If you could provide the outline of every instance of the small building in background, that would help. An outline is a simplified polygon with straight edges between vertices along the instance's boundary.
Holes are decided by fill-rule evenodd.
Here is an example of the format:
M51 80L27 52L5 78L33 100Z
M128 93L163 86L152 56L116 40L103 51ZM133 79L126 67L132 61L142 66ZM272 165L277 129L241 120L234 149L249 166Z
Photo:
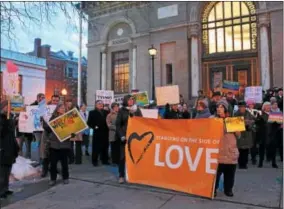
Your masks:
M3 89L2 71L6 70L6 61L12 61L18 67L19 71L19 92L25 99L25 104L29 105L35 101L38 93L45 93L46 89L46 76L47 66L46 59L37 57L23 53L21 53L5 49L1 49L1 58L0 81L0 92L1 92L0 96L2 95Z

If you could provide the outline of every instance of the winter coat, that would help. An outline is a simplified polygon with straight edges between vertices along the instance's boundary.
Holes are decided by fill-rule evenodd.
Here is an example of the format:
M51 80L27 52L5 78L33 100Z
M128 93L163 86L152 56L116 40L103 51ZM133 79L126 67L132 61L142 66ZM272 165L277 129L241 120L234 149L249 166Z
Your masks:
M19 149L19 147L16 140L15 133L15 121L12 119L7 119L7 115L5 114L1 114L0 117L0 164L2 165L6 165L11 166L15 161L18 155Z
M112 111L114 112L109 113L106 119L109 130L109 140L110 142L114 142L116 139L116 126L117 112Z
M183 111L185 112L182 112L182 118L185 119L190 119L191 118L191 114L187 111Z
M237 138L237 144L239 149L248 149L252 147L253 145L253 127L255 122L254 118L251 114L251 113L246 110L247 111L243 114L241 114L238 110L235 115L236 117L240 117L243 116L245 121L246 130L242 132L241 131L241 136Z
M210 112L212 115L215 114L217 107L217 102L213 101L211 101L209 107Z
M265 145L270 143L269 135L271 126L270 125L268 122L269 114L266 113L262 111L260 116L259 114L258 116L255 121L255 122L257 126L256 139L258 144L263 144Z
M104 110L99 111L99 110L96 109L89 112L89 115L87 123L89 127L93 129L93 139L104 140L108 140L108 128L106 120L107 114L108 113Z
M278 96L276 97L278 105L278 106L281 112L283 112L283 97Z
M131 113L127 108L123 106L119 111L117 115L116 122L116 131L119 138L126 137L126 136L128 121L129 116L131 117L135 116L142 117L142 114L140 109L138 107L137 110L133 113Z
M166 113L168 114L165 114L165 119L183 119L182 114L178 111L176 112L172 110Z
M55 134L54 134L52 130L45 121L43 124L44 131L45 129L47 136L46 134L47 143L48 143L46 148L59 149L69 149L71 148L71 144L70 139L68 139L62 142L61 143ZM53 116L52 116L49 121L51 121L55 119L57 117Z
M224 127L224 134L221 140L220 141L220 145L218 163L221 164L237 164L238 162L239 152L237 146L237 141L236 137L234 133L227 133L225 130L225 124ZM209 118L217 118L216 116L212 116Z
M195 119L202 118L207 118L211 117L211 114L209 108L204 109L203 111L197 112Z

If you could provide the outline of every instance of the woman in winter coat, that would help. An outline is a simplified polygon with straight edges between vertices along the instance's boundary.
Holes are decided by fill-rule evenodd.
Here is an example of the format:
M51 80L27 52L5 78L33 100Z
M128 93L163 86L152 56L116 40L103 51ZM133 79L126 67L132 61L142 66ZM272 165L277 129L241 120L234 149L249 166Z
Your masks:
M182 113L178 110L178 104L173 104L172 106L171 104L171 109L165 113L165 117L163 118L168 119L183 119Z
M130 117L137 116L142 117L142 114L140 109L135 105L135 101L133 97L130 95L126 95L124 98L122 108L119 110L116 121L116 129L118 137L120 141L120 152L119 171L119 183L124 183L125 179L125 154L126 134L129 115Z
M256 123L258 127L257 133L256 134L259 146L259 163L258 167L261 168L263 167L263 163L265 154L266 154L267 160L271 160L270 159L268 146L270 142L269 135L271 126L270 125L268 122L269 114L271 110L271 103L269 102L264 102L264 104L262 106L262 110L261 112L256 119ZM273 166L275 167L276 162Z
M203 118L207 118L211 117L211 115L210 111L208 107L208 100L206 99L202 99L204 100L199 100L197 103L196 108L197 112L195 118L196 119Z
M43 127L47 132L49 140L49 149L50 171L50 180L49 185L53 187L56 183L57 175L57 165L58 161L60 161L62 169L62 175L64 185L69 183L69 172L68 159L68 155L70 151L71 146L70 139L68 139L62 142L60 142L56 135L53 132L49 126L45 123L43 123ZM66 110L64 104L59 104L54 111L50 119L50 121L51 121L64 114L65 114ZM75 136L73 133L71 138L74 138Z
M12 167L12 166L15 162L16 158L18 157L19 147L16 140L15 133L15 122L12 118L12 115L10 115L9 119L7 118L8 114L8 101L6 100L0 103L0 198L7 198L7 196L13 194L13 192L9 190L9 179Z
M232 197L233 195L233 188L235 179L236 165L238 162L239 152L237 146L236 134L234 133L226 133L226 130L223 137L221 140L220 148L219 153L218 166L216 179L215 190L215 197L217 194L217 190L219 185L219 181L222 174L223 174L224 178L224 192L226 196ZM224 119L230 116L228 110L229 106L226 100L220 100L217 104L216 118L220 118Z
M240 137L237 138L237 143L240 155L239 158L238 162L239 166L239 169L247 169L248 159L250 147L251 149L253 145L253 137L252 132L254 124L255 123L254 118L251 114L251 113L246 110L246 102L244 101L240 101L238 104L238 110L235 114L236 117L244 117L246 130L242 132L241 131Z
M119 163L119 156L120 144L120 140L117 140L116 129L116 122L117 116L119 109L119 104L117 103L112 103L111 107L111 111L107 116L106 120L109 130L109 140L111 148L111 155L112 163L118 165Z

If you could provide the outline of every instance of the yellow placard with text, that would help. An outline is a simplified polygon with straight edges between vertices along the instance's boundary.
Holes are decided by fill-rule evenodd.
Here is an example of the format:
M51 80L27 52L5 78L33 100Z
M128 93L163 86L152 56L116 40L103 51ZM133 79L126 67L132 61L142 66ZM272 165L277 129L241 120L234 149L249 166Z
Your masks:
M245 125L244 117L229 117L225 119L226 131L229 132L241 132L246 130Z
M217 166L218 166L218 156L220 141L223 135L223 119L175 120L153 119L135 117L129 118L127 130L126 157L127 174L129 182L159 187L188 193L209 198L214 198L214 189Z
M76 108L74 108L63 115L53 120L48 123L50 127L59 140L62 142L66 140L71 137L71 134L77 134L83 131L88 128L87 124L86 123L79 112Z

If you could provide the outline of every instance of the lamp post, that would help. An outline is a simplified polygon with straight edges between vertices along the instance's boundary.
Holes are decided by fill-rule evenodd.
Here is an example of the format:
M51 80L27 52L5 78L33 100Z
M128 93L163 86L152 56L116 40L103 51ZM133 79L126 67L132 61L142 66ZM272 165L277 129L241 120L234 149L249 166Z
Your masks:
M154 70L154 60L157 53L157 50L152 44L151 48L148 49L148 51L151 57L152 65L152 100L155 100L155 85Z
M65 104L65 97L67 94L68 93L66 89L64 87L61 92L61 93L63 97L63 101Z

